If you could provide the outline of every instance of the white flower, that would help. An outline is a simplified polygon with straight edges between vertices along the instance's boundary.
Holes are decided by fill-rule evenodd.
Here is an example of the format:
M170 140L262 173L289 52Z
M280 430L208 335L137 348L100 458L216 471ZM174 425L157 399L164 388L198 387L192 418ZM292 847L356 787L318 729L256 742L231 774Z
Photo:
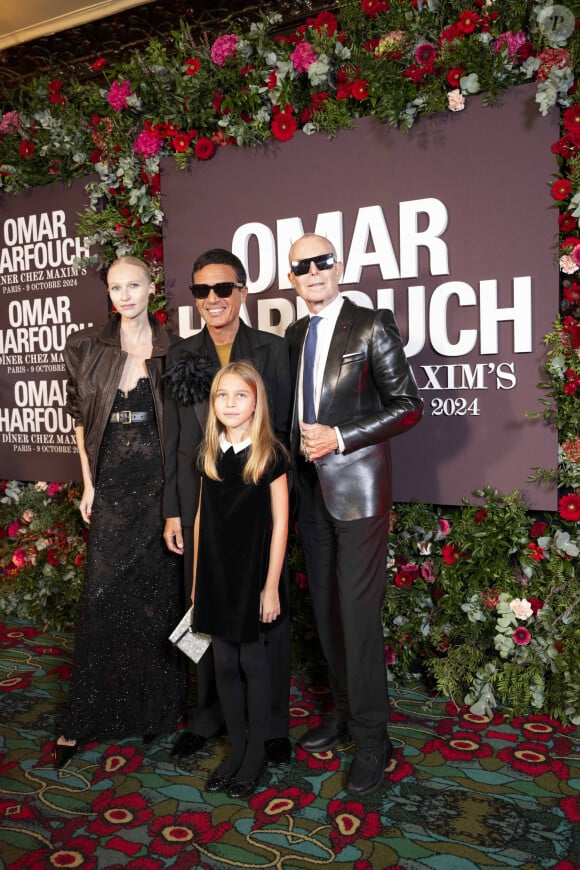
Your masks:
M523 620L528 618L533 615L533 610L530 602L526 599L515 598L509 603L509 607L517 618Z
M466 76L462 76L460 79L460 86L462 92L470 94L474 94L480 91L480 85L478 76L476 73L472 73Z
M328 78L328 74L330 63L328 57L322 53L309 67L307 73L310 83L314 86L326 83Z

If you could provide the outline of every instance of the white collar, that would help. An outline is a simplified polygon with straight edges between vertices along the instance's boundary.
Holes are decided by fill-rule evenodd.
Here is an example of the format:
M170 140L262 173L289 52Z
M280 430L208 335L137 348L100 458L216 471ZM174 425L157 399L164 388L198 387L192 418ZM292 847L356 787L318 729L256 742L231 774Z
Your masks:
M339 292L338 296L322 309L315 315L324 319L332 321L336 321L343 304L344 300L341 294ZM310 317L315 316L311 314Z
M242 451L247 447L251 445L251 439L247 438L241 442L235 443L230 442L226 437L224 433L221 433L219 437L219 445L221 449L224 454L231 446L236 454Z

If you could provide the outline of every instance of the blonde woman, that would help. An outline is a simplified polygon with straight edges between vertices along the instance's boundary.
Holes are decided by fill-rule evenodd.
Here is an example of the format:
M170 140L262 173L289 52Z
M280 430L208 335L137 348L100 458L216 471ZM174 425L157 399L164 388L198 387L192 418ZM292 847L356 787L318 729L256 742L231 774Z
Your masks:
M193 625L196 630L212 635L218 692L231 744L231 753L207 782L208 791L227 791L232 798L247 798L256 790L264 762L264 742L270 708L270 684L264 644L266 632L281 616L286 604L280 600L279 583L286 549L288 525L288 460L285 450L275 439L271 428L265 387L259 373L249 363L233 362L221 369L212 382L205 435L200 451L199 462L202 475L202 491L194 528L195 567L192 599L194 603Z
M149 742L154 735L175 731L185 700L185 671L181 658L167 638L182 614L178 558L166 550L162 537L161 492L163 484L162 436L163 430L162 378L171 336L148 312L148 302L155 291L147 263L128 255L113 262L107 273L107 289L115 311L105 325L71 333L64 352L67 369L67 409L74 420L84 488L79 510L89 526L86 574L75 636L75 646L66 720L54 751L55 768L64 766L84 742L137 735Z

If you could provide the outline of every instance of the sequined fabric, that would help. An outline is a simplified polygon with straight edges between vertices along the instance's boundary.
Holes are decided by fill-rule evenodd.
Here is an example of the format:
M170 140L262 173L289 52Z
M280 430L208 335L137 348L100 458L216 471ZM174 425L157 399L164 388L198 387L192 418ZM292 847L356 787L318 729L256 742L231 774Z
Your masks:
M69 692L69 712L63 731L67 738L81 740L168 733L174 731L184 705L186 659L167 639L183 615L178 558L166 549L162 536L161 500L162 466L156 422L128 424L108 424L100 451L89 538L86 576L75 637L73 671ZM118 391L113 410L148 411L155 420L149 380L143 377L127 397Z

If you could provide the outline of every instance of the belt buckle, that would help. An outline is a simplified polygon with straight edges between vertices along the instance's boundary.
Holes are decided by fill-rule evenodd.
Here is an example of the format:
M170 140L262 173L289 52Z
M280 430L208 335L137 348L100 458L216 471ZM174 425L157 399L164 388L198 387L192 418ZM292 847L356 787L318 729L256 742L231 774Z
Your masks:
M119 412L119 422L123 424L130 424L132 421L132 412L129 410L124 410Z

